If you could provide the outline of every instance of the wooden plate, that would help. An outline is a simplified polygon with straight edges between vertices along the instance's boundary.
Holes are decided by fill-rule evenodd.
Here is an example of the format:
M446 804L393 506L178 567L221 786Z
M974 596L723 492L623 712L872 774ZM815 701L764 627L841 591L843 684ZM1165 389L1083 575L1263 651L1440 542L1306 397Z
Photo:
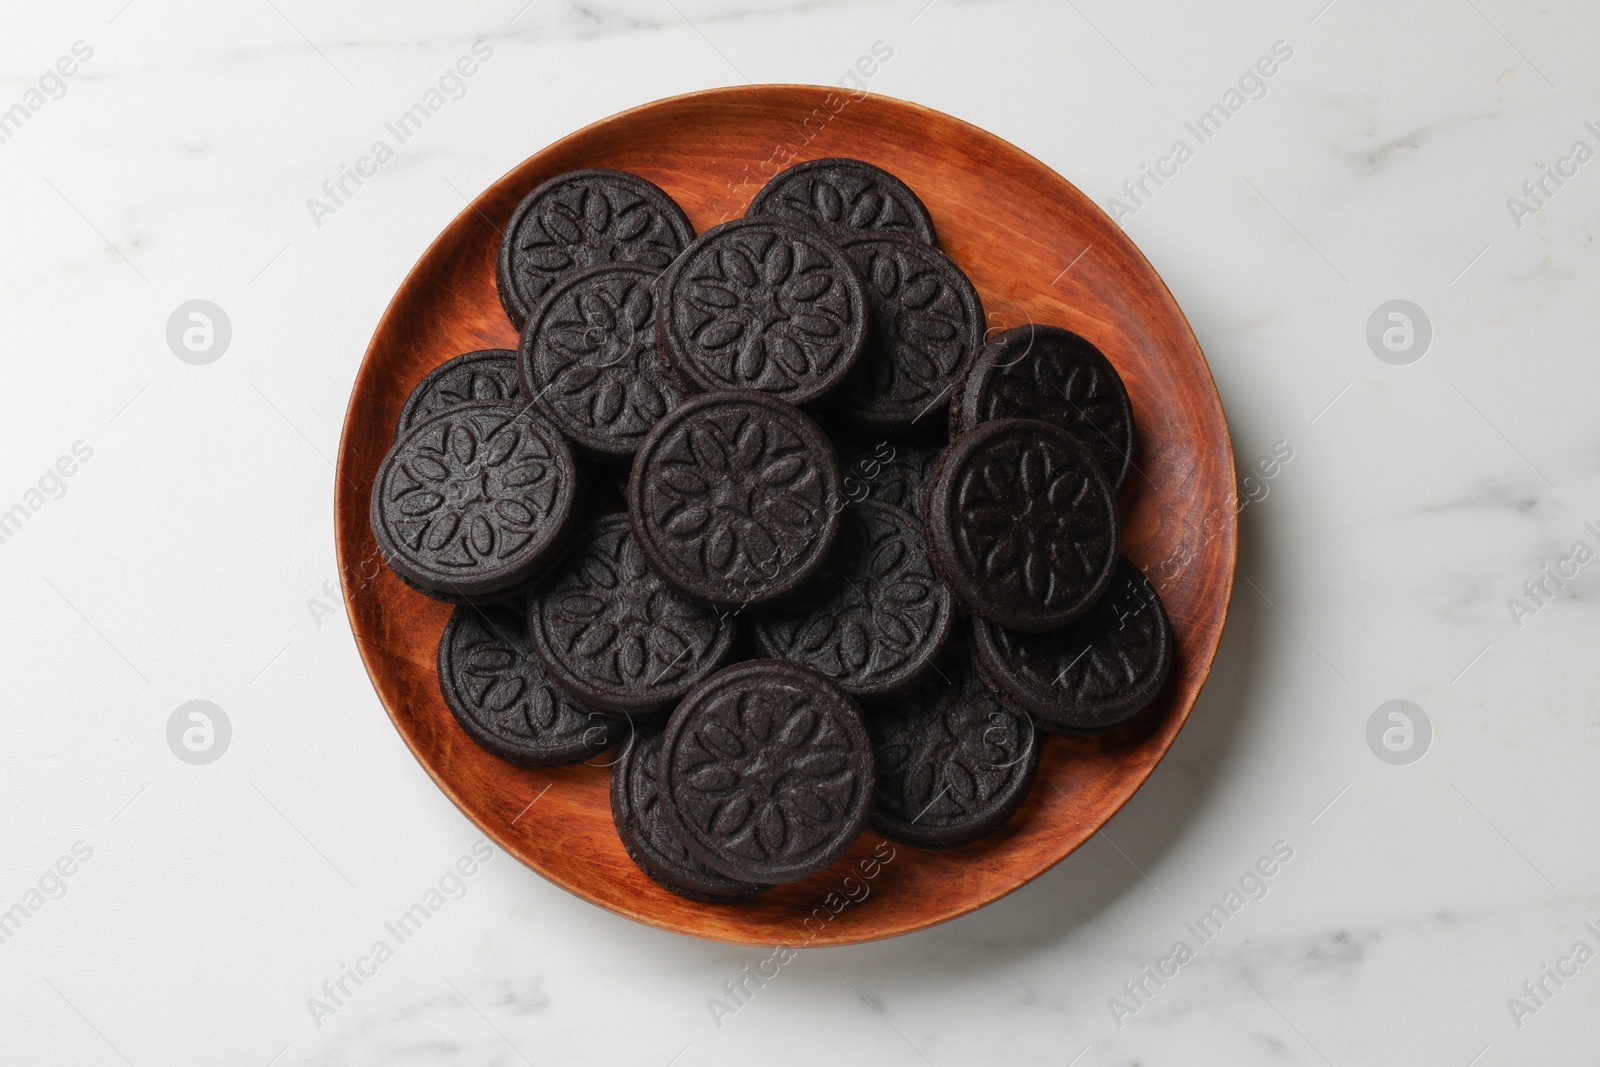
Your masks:
M379 697L412 752L451 800L499 846L554 883L597 905L653 926L720 941L757 945L848 944L895 936L956 918L1014 891L1074 851L1129 799L1169 748L1197 696L1218 644L1234 576L1236 522L1232 453L1220 401L1198 343L1164 283L1120 229L1077 188L1020 149L955 118L898 100L813 86L769 85L715 90L659 101L605 119L535 154L478 197L434 242L405 280L378 327L354 384L340 447L334 516L344 595L358 646ZM481 751L458 728L439 694L435 663L437 644L451 609L406 589L381 563L368 522L370 488L408 393L430 368L468 349L516 348L517 336L498 304L494 277L501 231L520 198L537 184L564 171L593 167L628 169L655 182L677 199L699 231L742 212L766 178L791 162L827 156L856 157L883 166L903 179L927 202L943 247L976 283L994 327L1037 322L1063 325L1096 343L1120 370L1133 400L1140 447L1122 497L1126 554L1155 580L1173 620L1177 646L1173 676L1157 703L1130 723L1095 737L1049 739L1032 796L1001 834L943 853L890 845L868 833L836 867L743 904L691 903L655 886L628 859L612 826L605 766L520 770Z

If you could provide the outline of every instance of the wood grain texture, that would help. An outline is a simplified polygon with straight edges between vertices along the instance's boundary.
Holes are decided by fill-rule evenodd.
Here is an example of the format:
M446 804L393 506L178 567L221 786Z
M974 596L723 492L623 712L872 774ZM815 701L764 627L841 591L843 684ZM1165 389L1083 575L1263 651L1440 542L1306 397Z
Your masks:
M1075 850L1133 795L1171 745L1194 703L1220 639L1234 575L1236 526L1232 454L1222 408L1199 345L1166 286L1121 230L1079 190L1025 152L965 122L905 102L814 86L767 85L709 91L648 104L585 128L528 159L475 200L428 249L402 285L378 327L353 387L338 458L335 516L343 589L357 644L381 701L418 760L455 804L499 846L548 879L586 900L648 925L720 941L757 945L850 944L898 935L956 918L1021 887ZM1156 703L1127 724L1093 737L1049 739L1034 790L1004 830L981 842L941 853L887 845L868 833L836 867L746 903L710 905L680 899L652 883L629 861L613 829L607 794L610 753L590 765L539 771L516 768L479 750L458 727L440 697L434 657L450 608L406 589L381 563L367 522L370 488L405 399L425 373L451 356L474 349L516 346L517 337L495 296L494 263L502 228L520 198L542 180L579 167L611 167L635 172L661 185L683 206L698 231L741 214L763 182L787 163L826 156L850 156L876 163L903 178L930 207L942 247L965 269L981 294L993 328L1036 322L1061 325L1094 341L1118 368L1131 394L1140 443L1123 493L1124 553L1151 576L1171 613L1177 643L1173 675ZM840 906L864 881L871 891L861 902Z

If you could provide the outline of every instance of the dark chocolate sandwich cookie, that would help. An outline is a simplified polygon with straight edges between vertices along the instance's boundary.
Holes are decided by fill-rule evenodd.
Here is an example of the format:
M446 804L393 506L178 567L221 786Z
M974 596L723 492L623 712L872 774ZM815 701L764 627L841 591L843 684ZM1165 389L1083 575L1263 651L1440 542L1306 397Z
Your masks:
M695 395L658 422L635 456L628 488L628 511L635 538L651 568L677 590L697 600L724 606L739 606L772 600L796 589L821 566L837 530L841 506L838 468L832 446L817 425L795 407L762 392L729 391Z
M870 822L873 830L890 840L926 848L953 847L979 839L1000 828L1023 803L1035 778L1041 745L1033 723L1025 714L1004 706L961 653L942 660L939 671L911 693L877 708L867 722L876 748L878 787Z
M530 648L525 623L517 612L502 606L456 607L442 635L438 652L439 685L445 702L462 728L480 747L501 758L523 766L546 767L577 763L597 755L629 734L628 722L576 703L549 679Z
M756 388L798 405L819 398L843 380L855 363L868 336L869 311L865 287L846 256L818 231L778 219L746 219L720 224L696 239L663 277L658 305L661 340L671 367L685 385L697 390Z
M574 697L596 708L630 716L646 716L672 703L719 666L735 641L735 620L676 594L648 569L623 514L603 516L578 535L566 561L542 590L529 598L528 621L533 647L549 674Z
M693 238L693 229L683 211L662 189L638 175L615 170L595 169L570 172L550 179L529 192L514 211L503 235L497 261L496 281L502 308L519 330L540 299L555 281L571 272L606 263L631 262L658 269L665 268Z
M909 688L926 671L949 637L955 613L954 597L932 571L918 518L899 508L869 499L846 505L834 550L836 558L825 572L826 589L819 600L799 610L780 605L757 612L753 618L753 637L762 654L804 664L827 676L845 692L860 699L882 697Z
M955 441L942 455L930 482L924 515L933 562L946 583L977 614L1000 625L1031 633L1058 628L1089 611L1109 583L1118 558L1118 521L1115 496L1107 476L1085 448L1061 427L1037 420L1007 419L982 423Z
M860 711L852 700L820 674L795 664L774 660L751 660L719 671L686 696L667 721L657 777L662 811L671 829L695 858L731 878L772 885L800 880L824 869L843 856L865 827L876 787L873 748Z
M490 402L513 402L519 399L520 393L516 351L495 349L470 352L450 359L427 374L409 396L397 423L396 439L417 424L463 403Z
M767 887L729 878L696 861L667 825L661 813L657 776L662 733L659 726L639 724L612 769L610 793L614 824L627 853L647 876L663 887L686 898L707 902L747 899Z
M867 284L872 327L866 348L850 377L833 398L838 411L849 421L872 430L906 430L918 425L943 423L952 389L961 371L984 343L985 317L978 293L958 266L935 247L914 240L890 236L870 236L844 242L843 249Z
M841 444L840 462L843 492L848 502L869 498L901 508L920 518L928 480L940 451L905 439L884 437L875 439L849 440Z
M521 337L520 360L522 389L579 448L601 458L627 459L655 422L685 397L671 377L658 351L653 285L660 273L652 267L624 263L593 268L555 282L532 313Z
M768 215L806 222L837 238L870 233L887 233L910 237L930 245L936 243L934 225L926 207L903 181L886 171L860 160L832 158L809 161L790 168L773 177L757 194L746 213L750 216Z
M1172 667L1173 645L1168 617L1157 592L1135 566L1121 559L1109 588L1089 614L1060 630L1039 634L1016 633L975 619L973 625L974 653L981 672L1008 703L1028 712L1045 729L1067 732L1105 728L1126 720L1148 705L1159 692Z
M380 466L373 485L370 520L379 550L398 576L420 591L445 598L496 599L536 581L558 558L573 520L577 486L577 467L567 442L553 427L521 405L463 404L416 426L396 442Z
M1087 447L1110 479L1113 489L1120 489L1133 460L1134 430L1131 401L1115 367L1091 342L1059 327L1030 325L1007 330L989 339L965 373L950 402L951 436L958 436L981 422L1003 418L1038 418L1061 426Z

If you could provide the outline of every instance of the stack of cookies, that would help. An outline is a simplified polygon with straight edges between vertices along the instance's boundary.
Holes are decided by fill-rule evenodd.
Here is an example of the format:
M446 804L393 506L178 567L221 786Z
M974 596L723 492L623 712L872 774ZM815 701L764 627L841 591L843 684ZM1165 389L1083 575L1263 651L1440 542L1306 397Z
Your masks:
M866 826L897 842L934 849L963 845L1002 829L1032 789L1044 732L1078 733L1120 724L1154 699L1172 665L1170 626L1155 590L1119 553L1118 490L1132 468L1134 429L1130 399L1114 367L1088 340L1040 324L990 332L974 285L940 249L928 210L904 182L862 161L823 158L781 172L756 196L746 216L698 235L665 191L635 174L594 169L556 176L528 193L511 217L496 260L500 303L521 334L519 349L470 352L444 362L414 388L372 488L371 526L393 572L419 593L457 604L438 647L440 689L463 731L491 754L530 767L609 759L614 823L629 854L655 882L696 901L734 901L819 872L843 856Z

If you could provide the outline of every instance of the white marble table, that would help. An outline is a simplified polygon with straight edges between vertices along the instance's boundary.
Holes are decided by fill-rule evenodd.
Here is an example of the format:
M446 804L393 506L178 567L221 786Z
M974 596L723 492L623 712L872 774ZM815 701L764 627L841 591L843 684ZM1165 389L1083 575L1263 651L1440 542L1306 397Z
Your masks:
M12 5L0 43L0 190L9 208L0 256L5 406L0 426L0 626L7 724L0 756L0 1063L89 1065L921 1063L1510 1065L1591 1063L1600 1019L1600 870L1595 598L1600 542L1596 335L1600 11L1577 1L1454 0L1397 6L1361 0L1139 5L1041 0L754 3L750 0L487 0L340 11L299 0ZM381 712L334 601L330 463L359 355L397 282L465 200L537 148L596 118L662 96L743 80L838 82L844 78L972 120L1035 153L1119 215L1189 314L1217 376L1243 474L1274 453L1292 458L1244 485L1239 580L1216 668L1182 737L1141 793L1089 845L1024 890L962 921L885 944L803 953L726 1015L707 1004L771 953L699 943L639 927L568 896L497 852L458 882L426 925L378 964L369 946L482 838L422 773ZM466 55L473 75L446 81L427 122L334 202L326 190ZM206 766L174 758L167 723L193 699L220 707L232 733ZM190 363L168 346L168 317L195 298L223 309L232 337L191 337ZM1190 928L1219 903L1229 920L1205 941ZM1418 306L1406 321L1369 318L1392 299Z

